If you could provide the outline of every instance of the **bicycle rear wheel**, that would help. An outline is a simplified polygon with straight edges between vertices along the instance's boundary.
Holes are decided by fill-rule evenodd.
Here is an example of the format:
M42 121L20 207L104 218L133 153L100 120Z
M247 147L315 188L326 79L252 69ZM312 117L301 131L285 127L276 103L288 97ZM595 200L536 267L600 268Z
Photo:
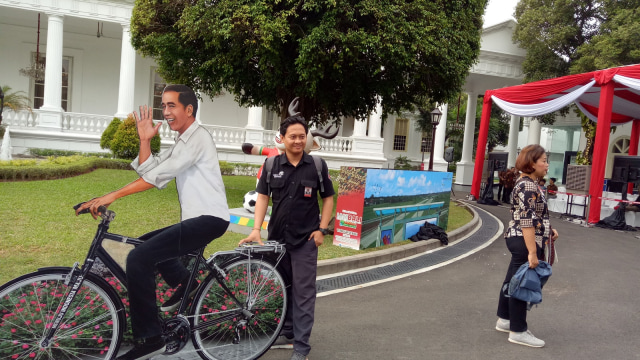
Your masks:
M240 308L223 289L212 274L201 284L201 288L195 298L191 310L194 328L192 340L199 355L206 360L245 360L256 359L268 350L277 337L283 325L286 312L287 296L284 280L281 275L271 263L263 260L250 260L234 260L222 267L226 274L225 284L242 305Z
M62 307L69 287L64 284L65 276L71 269L58 269L44 269L15 279L0 287L0 359L49 359L53 360L74 359L110 359L116 356L122 336L125 317L122 302L114 295L115 291L105 282L95 275L89 274L78 290L54 336L46 347L40 347L44 335L54 322L58 312Z

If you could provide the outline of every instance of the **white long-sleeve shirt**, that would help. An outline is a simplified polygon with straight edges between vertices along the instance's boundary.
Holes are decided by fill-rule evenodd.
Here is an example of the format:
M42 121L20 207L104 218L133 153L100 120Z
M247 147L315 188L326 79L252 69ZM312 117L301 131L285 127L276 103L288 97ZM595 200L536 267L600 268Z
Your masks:
M143 180L161 190L175 177L181 209L181 220L185 220L203 215L211 215L227 221L230 219L225 190L221 175L216 146L210 133L195 121L184 133L175 138L175 145L156 156L151 156L140 165L138 157L130 164Z

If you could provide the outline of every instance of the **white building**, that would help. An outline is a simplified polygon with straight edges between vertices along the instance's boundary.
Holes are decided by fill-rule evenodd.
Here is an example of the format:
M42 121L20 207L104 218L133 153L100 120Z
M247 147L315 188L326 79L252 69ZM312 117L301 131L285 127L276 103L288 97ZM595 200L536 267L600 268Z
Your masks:
M8 85L15 91L25 91L35 111L15 113L5 109L3 125L9 126L14 154L25 153L30 147L98 152L100 135L114 116L124 117L141 104L155 104L164 83L155 71L156 65L153 60L137 54L130 44L129 24L134 0L85 1L73 0L0 0L0 85ZM415 163L420 163L424 149L427 164L429 147L421 148L423 137L429 141L432 135L417 133L413 120L391 116L383 123L377 110L366 122L345 118L339 136L332 140L322 140L323 149L319 153L333 169L343 165L391 168L396 157L405 156ZM212 132L222 160L261 164L263 157L243 155L240 147L243 142L271 145L279 121L274 114L260 108L242 108L235 103L231 95L225 94L213 99L205 99L201 105L198 120ZM510 20L484 29L479 59L470 71L464 89L472 99L483 94L485 90L520 84L523 78L521 68L525 53L510 40L516 23ZM475 101L470 101L467 111L471 116L465 120L465 137L462 160L458 163L456 183L468 185L471 181L474 163L472 158L474 126ZM442 118L436 130L434 158L434 170L444 170L446 166L443 158L446 118ZM39 30L39 60L46 59L47 65L43 81L19 75L19 70L35 63ZM174 140L166 124L162 126L161 135L165 146ZM516 159L518 134L512 130L509 149ZM622 132L617 132L612 141L617 141ZM513 116L512 123L517 125L520 119ZM532 131L541 133L539 126ZM38 28L38 13L41 20Z

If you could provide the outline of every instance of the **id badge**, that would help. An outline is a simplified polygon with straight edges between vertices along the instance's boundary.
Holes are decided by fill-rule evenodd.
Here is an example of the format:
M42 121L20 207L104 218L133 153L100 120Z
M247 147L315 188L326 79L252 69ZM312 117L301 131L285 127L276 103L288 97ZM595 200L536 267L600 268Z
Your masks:
M311 197L312 195L312 187L305 187L304 192L304 197Z

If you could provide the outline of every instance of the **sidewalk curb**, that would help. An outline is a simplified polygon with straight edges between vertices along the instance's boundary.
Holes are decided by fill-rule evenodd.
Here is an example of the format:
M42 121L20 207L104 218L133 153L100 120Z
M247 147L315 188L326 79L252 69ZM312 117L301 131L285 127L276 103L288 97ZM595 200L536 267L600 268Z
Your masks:
M438 239L428 239L430 240L415 242L410 244L373 252L339 258L323 260L318 260L317 271L317 276L322 276L376 265L401 259L435 249L444 247ZM460 205L465 207L473 216L472 220L468 223L457 229L447 233L450 244L451 243L462 238L472 232L479 222L479 217L477 213L474 209L463 202L455 201Z

